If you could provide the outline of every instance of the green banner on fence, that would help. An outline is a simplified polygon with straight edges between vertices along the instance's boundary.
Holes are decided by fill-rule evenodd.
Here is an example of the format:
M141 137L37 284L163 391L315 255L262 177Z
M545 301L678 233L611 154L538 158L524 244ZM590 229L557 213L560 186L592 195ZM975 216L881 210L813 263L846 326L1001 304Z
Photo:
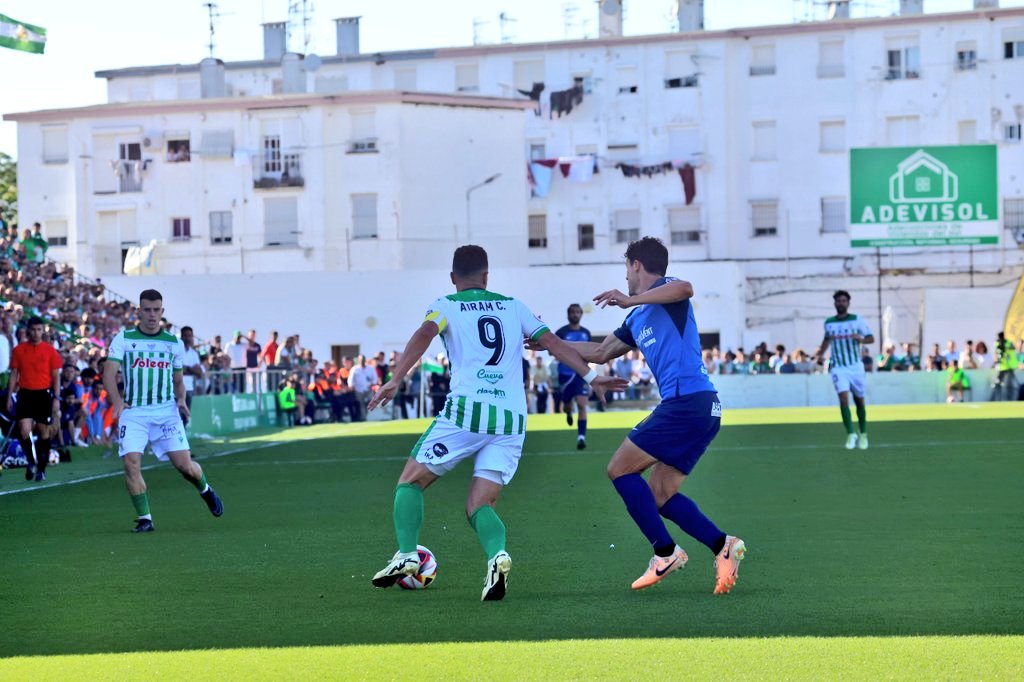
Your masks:
M254 428L277 424L277 414L274 394L265 393L261 395L251 394L243 394L196 396L192 402L190 423L188 429L191 435L223 436L237 433Z
M899 246L931 246L997 244L999 239L997 159L996 145L850 149L850 202L851 246L858 247Z

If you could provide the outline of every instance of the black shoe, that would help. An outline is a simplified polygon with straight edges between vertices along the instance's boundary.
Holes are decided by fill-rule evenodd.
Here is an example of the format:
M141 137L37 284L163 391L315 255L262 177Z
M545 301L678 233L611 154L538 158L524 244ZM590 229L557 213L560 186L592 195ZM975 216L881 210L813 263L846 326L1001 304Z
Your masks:
M212 487L208 487L207 491L201 494L201 496L206 503L212 515L219 518L223 513L224 509L223 503Z
M135 528L131 530L134 533L142 533L153 532L155 529L151 519L139 518L136 522Z
M580 450L586 449L586 442L584 438L578 438L577 443L577 449Z
M572 426L573 424L573 416L572 412L567 412L566 415L566 421L568 426Z
M34 466L30 465L26 465L25 476L25 481L33 481L35 474Z
M45 474L43 471L39 471L35 473L34 477L34 481L37 482L41 482L46 480Z

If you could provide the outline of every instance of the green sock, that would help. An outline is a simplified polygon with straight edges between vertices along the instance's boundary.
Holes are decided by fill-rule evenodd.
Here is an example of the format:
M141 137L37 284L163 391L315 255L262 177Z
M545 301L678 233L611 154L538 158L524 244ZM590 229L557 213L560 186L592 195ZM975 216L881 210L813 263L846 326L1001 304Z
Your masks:
M203 492L206 488L209 485L204 471L199 481L197 482L192 482L199 492Z
M139 517L145 516L150 514L148 495L147 491L137 495L131 495L132 502Z
M850 409L848 405L841 405L840 408L844 425L848 434L855 434L855 432Z
M400 551L404 553L414 552L417 548L419 532L422 525L424 514L424 502L422 489L415 484L405 483L396 487L393 511L395 529Z
M860 432L862 433L866 433L866 425L867 421L866 416L866 405L861 404L856 406L856 410Z
M505 550L506 538L506 528L492 506L484 505L476 510L470 518L470 523L476 532L484 549L489 559L498 553Z

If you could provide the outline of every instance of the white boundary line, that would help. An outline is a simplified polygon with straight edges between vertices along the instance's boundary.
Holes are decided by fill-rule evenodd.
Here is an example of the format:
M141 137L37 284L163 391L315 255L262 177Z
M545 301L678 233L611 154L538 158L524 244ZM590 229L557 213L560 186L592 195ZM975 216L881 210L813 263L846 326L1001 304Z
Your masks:
M116 471L93 475L80 478L5 491L0 491L0 497L5 496L70 485L119 476L123 476L123 470ZM283 444L282 442L275 441L257 445L234 449L214 454L195 457L198 461L258 450ZM141 471L147 471L160 467L164 462L142 466ZM11 471L21 471L16 469Z

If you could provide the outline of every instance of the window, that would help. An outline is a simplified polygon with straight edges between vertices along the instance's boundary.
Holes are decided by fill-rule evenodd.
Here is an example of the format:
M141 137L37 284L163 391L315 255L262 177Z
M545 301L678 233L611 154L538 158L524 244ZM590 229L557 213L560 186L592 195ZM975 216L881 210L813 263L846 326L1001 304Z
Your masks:
M616 69L616 77L617 91L619 95L630 94L634 94L638 92L638 70L634 67L622 67Z
M594 224L577 224L578 248L579 251L592 250L595 248L595 241Z
M826 233L843 233L847 231L846 218L846 201L844 197L832 198L826 197L821 199L821 211L822 217L821 232Z
M460 64L455 66L455 71L456 91L461 92L479 92L479 69L477 64Z
M231 159L233 156L234 148L233 144L234 134L234 130L215 130L202 132L201 145L201 152L202 160L206 161L213 159Z
M544 62L541 60L527 60L525 61L516 61L513 65L513 79L514 87L518 90L529 92L533 89L534 84L542 84L544 81Z
M965 121L959 121L958 126L958 143L962 145L967 144L974 144L977 142L976 121L972 120Z
M529 150L529 157L530 161L536 161L545 159L546 148L544 142L532 142L531 140Z
M918 116L898 116L886 118L886 144L889 146L911 146L919 144L920 134L920 122Z
M684 208L669 208L667 212L669 220L670 241L671 245L692 245L701 243L701 232L700 211L699 207L686 207Z
M281 140L279 135L264 135L262 143L262 164L264 173L280 173L282 169Z
M673 161L692 161L701 156L700 131L698 127L678 127L668 129L669 158Z
M48 164L53 164L66 163L68 160L68 131L65 125L57 126L42 126L43 146L43 163Z
M351 194L352 206L353 239L369 239L378 237L377 210L377 194Z
M394 72L394 89L401 91L415 91L417 88L417 72L414 66L409 68L396 68Z
M820 152L825 153L845 152L845 121L824 121L820 123Z
M919 48L915 37L903 37L901 38L891 38L886 41L887 67L885 74L885 80L915 79L920 77L920 63Z
M957 70L975 70L977 67L977 50L975 41L958 42L956 46L957 64Z
M777 201L751 201L753 236L756 237L776 236L778 232L778 210Z
M766 45L756 45L752 47L751 63L749 72L751 76L760 76L773 75L776 73L775 56L775 48L771 43Z
M44 226L44 232L48 246L66 246L68 242L68 225L66 220L46 220Z
M548 244L547 233L547 225L546 214L534 214L528 216L528 244L529 248L546 248Z
M817 68L817 74L819 78L839 78L845 75L843 54L844 50L844 44L842 40L830 40L819 42L819 60Z
M1004 46L1004 59L1013 59L1024 58L1024 26L1012 26L1004 29L1002 33L1002 39Z
M1004 125L1004 140L1013 143L1020 143L1022 139L1022 125L1019 121L1018 123Z
M172 218L172 241L187 241L191 239L190 218Z
M175 139L167 142L166 157L167 163L190 162L190 139Z
M348 153L376 153L378 148L375 125L375 110L370 110L350 111L350 132Z
M688 51L674 51L666 53L666 67L664 85L666 89L690 87L697 87L699 83L695 61L695 53Z
M640 211L636 209L628 209L614 211L615 242L620 244L627 243L639 239L641 223Z
M285 198L270 198L264 199L264 215L265 245L269 247L274 246L296 246L298 242L298 209L296 196Z
M1006 198L1004 201L1004 209L1003 211L1004 225L1007 230L1024 230L1024 199L1018 198Z
M590 155L591 156L597 156L598 152L598 144L577 144L575 147L575 155L580 156Z
M211 211L209 215L210 223L210 240L211 244L228 244L232 243L232 236L233 220L231 211Z
M774 121L769 121L765 122L753 122L753 160L772 160L776 159L776 125Z

